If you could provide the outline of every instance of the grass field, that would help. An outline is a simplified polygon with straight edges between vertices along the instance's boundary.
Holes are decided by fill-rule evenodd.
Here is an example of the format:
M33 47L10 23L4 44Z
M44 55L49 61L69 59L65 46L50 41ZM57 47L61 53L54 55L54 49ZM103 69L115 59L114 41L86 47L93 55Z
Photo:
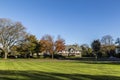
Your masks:
M88 61L90 62L71 61L53 60L47 60L29 59L23 59L19 60L9 59L11 60L7 59L9 60L0 60L0 80L120 80L120 65L119 63L109 62L94 62Z

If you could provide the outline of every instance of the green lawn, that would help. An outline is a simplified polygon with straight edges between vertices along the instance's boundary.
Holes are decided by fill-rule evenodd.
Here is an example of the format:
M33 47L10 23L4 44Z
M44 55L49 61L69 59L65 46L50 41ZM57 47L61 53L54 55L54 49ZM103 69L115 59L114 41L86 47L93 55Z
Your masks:
M120 65L119 63L109 62L94 62L88 61L90 62L71 61L53 60L48 60L30 59L12 59L14 60L10 59L11 60L7 59L9 60L0 60L0 80L120 80Z

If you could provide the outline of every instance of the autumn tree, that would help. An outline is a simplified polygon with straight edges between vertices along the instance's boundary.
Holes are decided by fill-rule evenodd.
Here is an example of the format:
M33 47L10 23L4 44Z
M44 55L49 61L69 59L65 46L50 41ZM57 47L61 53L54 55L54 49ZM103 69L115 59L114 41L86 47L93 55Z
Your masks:
M23 39L26 32L25 31L25 27L19 22L15 22L8 19L0 18L0 45L2 49L3 49L5 53L4 58L7 59L8 53L11 52L11 48L15 45L21 42Z
M57 39L55 42L55 52L57 52L61 51L65 49L65 41L66 40L62 39L59 35Z
M52 55L52 60L54 56L54 41L52 36L50 35L45 35L41 38L40 43L40 47L41 45L40 50L42 52L44 52Z

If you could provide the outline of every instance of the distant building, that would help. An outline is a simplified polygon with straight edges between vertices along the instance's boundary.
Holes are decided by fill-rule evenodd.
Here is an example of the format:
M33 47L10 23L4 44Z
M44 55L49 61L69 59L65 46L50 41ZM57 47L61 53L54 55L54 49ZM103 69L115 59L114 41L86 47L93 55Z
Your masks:
M116 50L116 54L120 53L120 46L117 46L115 52Z
M116 47L116 54L120 53L120 38L117 38L116 45L115 43Z
M65 50L59 51L58 54L65 56L76 56L81 57L82 56L81 52L81 50L82 52L81 47L71 45L67 45L65 48Z

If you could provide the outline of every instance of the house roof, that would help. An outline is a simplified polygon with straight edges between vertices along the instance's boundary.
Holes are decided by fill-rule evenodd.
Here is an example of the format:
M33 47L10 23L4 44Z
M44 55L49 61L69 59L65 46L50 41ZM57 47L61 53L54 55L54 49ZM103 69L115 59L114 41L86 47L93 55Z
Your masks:
M67 51L71 48L77 51L81 51L82 50L80 46L72 45L66 45L65 50Z

